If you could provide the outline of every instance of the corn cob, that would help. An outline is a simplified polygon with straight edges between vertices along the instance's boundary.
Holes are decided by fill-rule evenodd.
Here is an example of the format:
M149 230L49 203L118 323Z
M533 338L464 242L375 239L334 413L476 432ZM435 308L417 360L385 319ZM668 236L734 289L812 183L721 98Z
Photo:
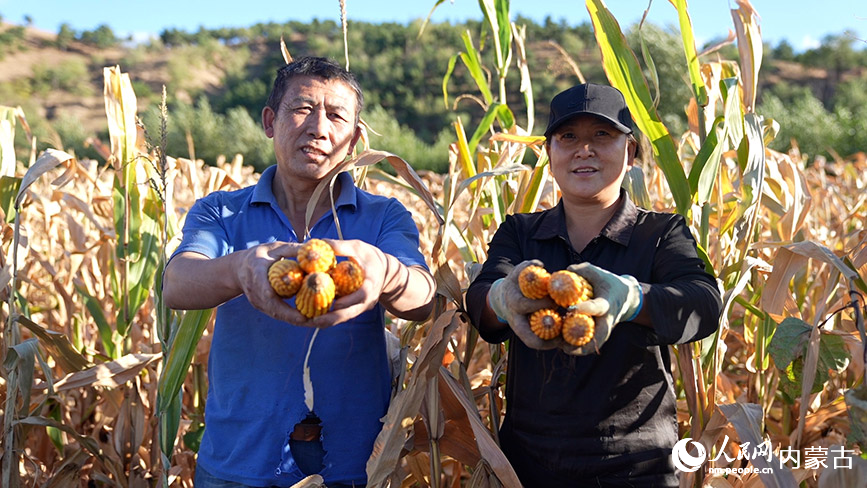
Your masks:
M297 261L284 259L273 263L269 268L268 275L269 282L276 293L282 297L289 298L296 294L301 285L304 275Z
M523 295L528 298L535 299L540 299L548 296L548 286L550 275L542 266L530 265L522 270L518 278L520 288Z
M563 339L570 344L577 346L583 346L592 340L595 332L595 323L593 317L573 311L570 311L563 320L562 333Z
M561 307L567 308L593 297L593 292L592 287L586 279L577 274L567 270L562 270L551 274L548 285L548 292L552 299Z
M336 290L336 296L344 296L352 293L361 287L365 277L364 270L354 258L350 257L348 260L339 262L329 273L334 282Z
M333 250L329 244L322 240L313 238L307 241L300 248L297 255L297 259L301 267L305 273L324 272L328 272L336 263L336 258Z
M532 313L529 320L531 329L540 339L549 340L554 338L561 334L562 319L555 309L541 309Z
M334 282L328 274L323 272L313 272L305 277L296 297L296 306L300 313L306 317L311 318L326 313L331 305L335 295L335 287Z

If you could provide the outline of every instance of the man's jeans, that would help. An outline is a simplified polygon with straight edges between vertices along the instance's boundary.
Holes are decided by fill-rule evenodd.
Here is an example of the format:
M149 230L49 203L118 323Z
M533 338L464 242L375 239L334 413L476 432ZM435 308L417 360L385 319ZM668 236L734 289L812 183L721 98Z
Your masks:
M256 488L251 486L229 481L223 480L215 477L209 473L200 466L196 466L196 470L194 484L195 488ZM327 488L352 488L352 485L340 484L332 484Z

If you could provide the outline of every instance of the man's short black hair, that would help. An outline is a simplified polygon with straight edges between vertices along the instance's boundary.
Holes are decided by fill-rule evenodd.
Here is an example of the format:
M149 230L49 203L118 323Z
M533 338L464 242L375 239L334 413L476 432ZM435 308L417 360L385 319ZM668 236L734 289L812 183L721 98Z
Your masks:
M320 78L324 80L340 80L350 86L356 94L357 103L356 124L362 110L364 101L363 92L355 76L335 62L327 58L306 56L296 59L277 70L277 75L266 105L278 114L279 106L287 89L293 78L301 76L307 76Z

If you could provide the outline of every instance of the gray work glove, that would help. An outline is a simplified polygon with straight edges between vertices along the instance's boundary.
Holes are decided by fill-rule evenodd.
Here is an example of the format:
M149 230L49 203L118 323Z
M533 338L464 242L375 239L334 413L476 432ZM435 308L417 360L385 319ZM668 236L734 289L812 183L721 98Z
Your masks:
M507 322L517 337L530 348L544 350L560 347L568 344L560 337L550 340L543 340L531 331L528 316L537 310L544 308L556 308L555 304L551 298L531 299L524 296L519 288L518 277L523 269L531 265L544 266L540 260L528 260L520 263L504 278L499 279L493 283L488 293L488 304L502 322Z
M596 328L593 339L587 344L574 350L571 354L586 354L598 351L609 337L614 326L622 322L633 320L640 312L643 302L643 293L637 279L629 275L617 275L589 263L570 265L567 269L583 277L592 285L594 298L578 304L572 308L578 312L595 317Z

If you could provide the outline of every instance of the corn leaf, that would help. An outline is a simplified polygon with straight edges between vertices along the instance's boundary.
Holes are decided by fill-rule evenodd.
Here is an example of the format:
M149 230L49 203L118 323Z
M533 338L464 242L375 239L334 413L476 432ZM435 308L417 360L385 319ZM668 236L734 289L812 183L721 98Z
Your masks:
M476 170L472 158L472 153L469 148L463 126L459 117L454 124L457 137L458 161L463 172L463 178L470 178L476 175Z
M686 0L673 0L677 9L684 50L688 67L689 76L692 85L693 93L697 101L699 106L705 106L708 101L707 92L700 71L700 65L695 46L695 41L690 18L688 12Z
M54 382L55 391L67 391L93 387L116 388L134 379L143 369L161 358L161 353L132 353L112 361L101 363L84 370L68 374ZM45 389L48 385L40 382L34 388Z
M602 53L603 67L611 85L622 92L632 115L639 129L650 138L656 160L663 172L669 185L678 213L687 215L691 202L689 185L677 152L674 141L656 112L646 83L637 60L627 43L616 20L601 0L586 0L586 5L593 23L596 39Z
M474 154L481 139L491 128L493 126L494 120L500 117L500 112L504 111L511 115L511 112L507 106L498 102L494 102L489 107L468 143L468 150L469 154ZM514 124L514 118L511 117L512 124Z
M860 445L863 450L867 443L867 383L862 382L857 386L852 388L845 392L844 395L851 427L851 438ZM856 485L840 484L842 485L828 485L831 486L858 486ZM844 470L834 470L837 471L846 471Z
M513 23L512 28L517 51L516 63L519 69L521 81L519 90L524 96L526 107L527 120L526 133L532 133L535 121L535 106L529 68L527 61L525 45L526 33L526 25L519 28Z
M112 328L107 319L101 303L94 297L88 293L84 287L76 285L76 289L84 301L86 307L97 326L102 344L106 354L109 358L116 359L118 356Z
M464 64L468 69L471 76L482 94L484 100L486 105L492 103L493 97L487 79L482 68L482 64L478 53L473 44L471 35L469 31L465 31L462 36L466 51L459 54Z
M6 222L10 224L14 221L16 212L15 207L15 197L18 193L22 182L22 178L11 176L0 176L0 210L2 210L5 216Z
M479 4L486 20L490 24L493 34L493 39L498 71L503 76L511 58L511 45L512 33L510 25L509 0L479 0ZM506 103L502 99L501 102Z
M450 79L455 67L457 59L460 57L460 52L450 57L446 72L443 78L442 85L444 107L447 109L449 108L448 103L448 82Z
M38 354L38 341L35 339L29 339L25 341L11 346L7 349L5 358L3 364L4 371L16 371L17 375L14 382L9 384L9 388L17 389L19 393L19 397L23 399L21 407L18 412L18 416L25 417L30 414L30 396L34 375L36 358ZM13 414L6 412L7 416ZM50 368L48 372L50 375Z
M653 207L645 182L643 169L639 166L633 165L626 173L621 186L627 191L631 198L637 205L646 209L652 209Z
M714 122L709 131L706 138L694 160L689 176L689 183L696 201L700 205L702 205L710 200L715 180L719 167L724 146L719 143L718 130L724 122L724 117L718 117Z
M168 410L175 397L180 391L195 352L198 343L211 317L213 309L205 310L188 310L182 315L176 334L172 341L171 348L159 381L157 407L160 414L165 414Z
M168 403L165 409L157 413L160 420L159 425L159 438L161 453L168 458L173 453L180 424L182 409L182 392L179 390L171 399ZM161 396L158 400L166 401Z
M763 412L760 405L749 403L736 403L719 405L720 410L733 425L739 436L741 443L749 442L751 446L759 446L763 441L762 432ZM759 470L759 476L764 486L770 488L784 488L798 486L791 471L774 455L770 453L772 461L762 456L756 456L749 461Z
M548 174L548 168L549 160L546 153L542 153L544 154L538 159L534 168L532 177L525 193L520 209L520 213L526 213L533 212L538 207Z
M835 268L848 280L856 280L860 278L858 272L849 266L839 257L827 247L814 241L803 241L785 246L785 249L802 256L808 257L829 264Z
M393 471L397 468L406 439L406 435L412 427L416 416L419 412L427 389L427 382L437 374L443 357L448 339L461 322L460 315L453 310L439 316L430 327L423 341L422 349L412 371L412 376L406 389L399 392L389 406L388 411L383 419L383 426L374 443L373 450L366 467L369 487L383 487Z
M62 431L71 437L82 446L96 458L103 462L105 461L105 455L95 439L80 434L71 427L67 425L50 418L38 416L31 416L15 421L15 424L47 427L51 427Z
M23 112L22 107L16 107L0 106L0 176L11 177L15 175L17 161L15 153L14 142L15 134L16 120L20 121L27 134L28 138L32 137Z
M31 333L39 339L43 347L47 350L59 367L68 373L84 370L91 365L86 358L76 351L65 334L55 331L43 328L28 318L20 315L15 320L32 332Z
M436 2L427 15L420 26L418 36L417 34L417 39L420 39L423 34L426 27L430 20L430 19L437 7L438 7L446 0L437 0Z
M763 45L756 12L748 0L737 0L739 8L731 10L733 21L737 35L740 66L743 79L743 102L746 112L754 112L757 93L759 72L762 61Z
M44 174L62 164L67 165L76 164L75 159L70 155L62 151L49 148L40 155L32 166L27 171L22 179L15 201L15 208L19 207L28 188Z
M151 199L146 202L147 206L145 211L141 213L142 221L135 240L141 246L136 255L129 256L129 270L128 279L130 284L129 293L129 310L126 316L118 315L118 332L122 337L127 334L129 327L137 312L144 305L152 290L160 256L160 224L156 214L159 210L155 201Z

